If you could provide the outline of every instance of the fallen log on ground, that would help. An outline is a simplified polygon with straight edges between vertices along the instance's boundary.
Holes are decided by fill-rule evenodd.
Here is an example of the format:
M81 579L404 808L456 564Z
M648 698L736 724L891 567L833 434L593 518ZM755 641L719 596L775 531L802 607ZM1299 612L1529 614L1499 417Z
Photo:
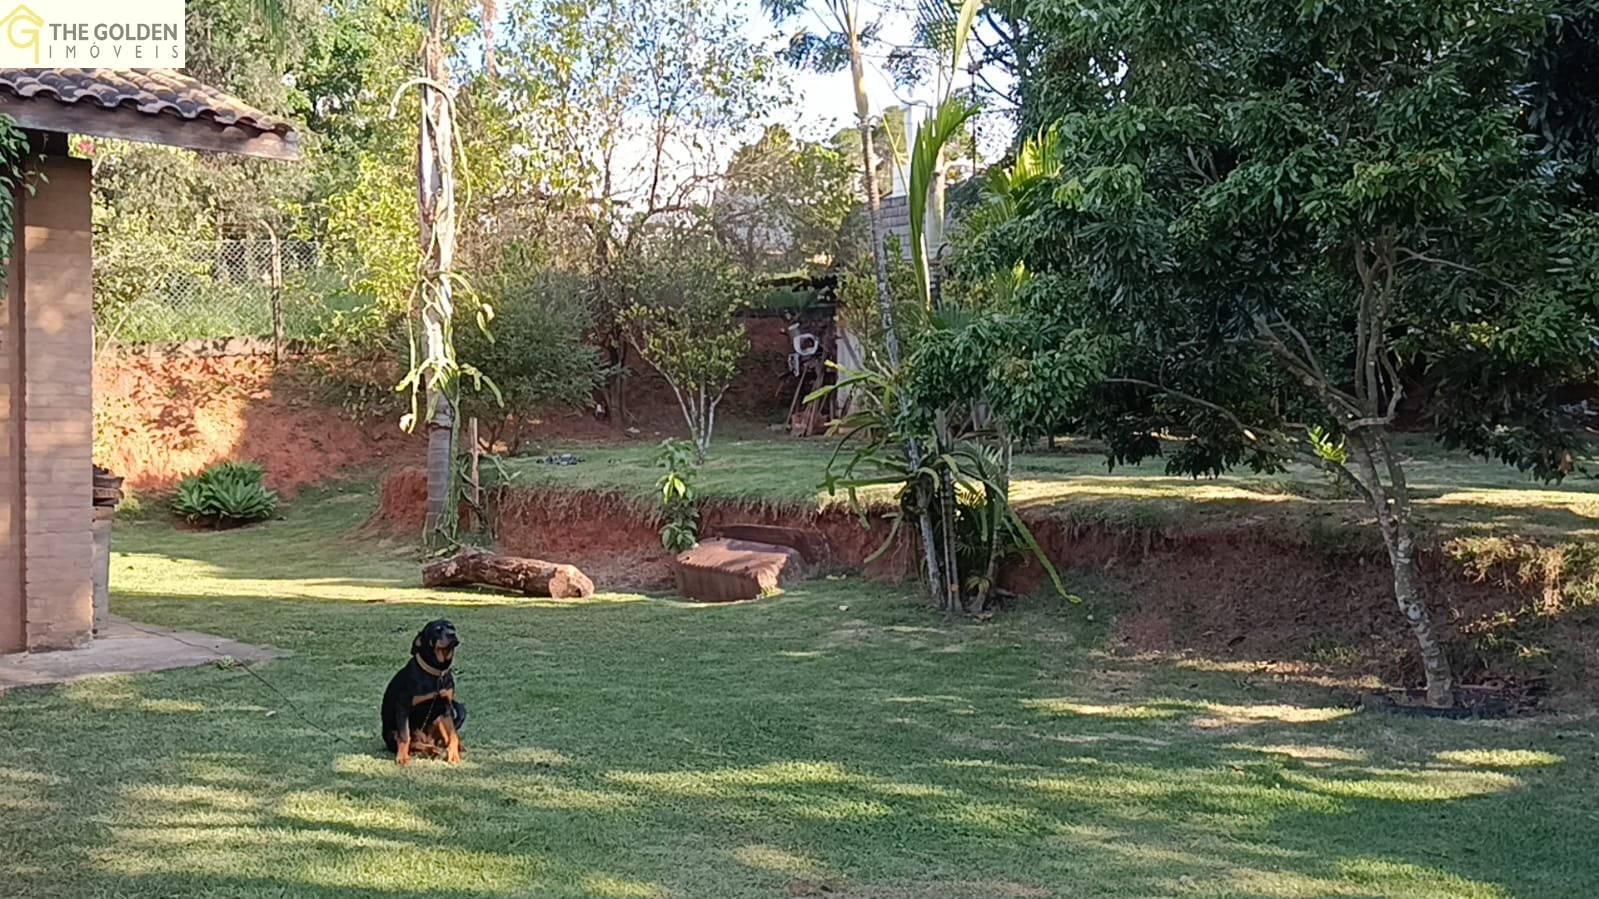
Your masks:
M561 599L589 597L594 593L593 581L575 566L533 559L498 555L477 549L468 549L450 558L426 565L423 570L423 584L427 587L443 587L483 585L521 592L528 595Z

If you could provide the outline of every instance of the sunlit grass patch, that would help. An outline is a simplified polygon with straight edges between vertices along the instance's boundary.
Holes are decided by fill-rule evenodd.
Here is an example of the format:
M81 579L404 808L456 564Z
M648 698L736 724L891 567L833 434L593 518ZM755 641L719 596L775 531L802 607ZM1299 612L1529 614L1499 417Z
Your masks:
M1436 753L1434 757L1441 762L1476 767L1500 767L1509 768L1558 765L1565 761L1563 757L1554 753L1534 750L1478 748L1480 749L1450 750Z
M582 889L590 895L607 899L651 899L667 895L659 885L602 875L584 877L581 883Z
M1255 896L1264 899L1320 899L1324 897L1348 897L1352 899L1507 899L1511 895L1497 885L1452 875L1436 866L1421 864L1396 864L1380 860L1352 859L1333 861L1330 872L1317 876L1274 868L1237 867L1218 877L1191 877L1178 880L1172 895L1217 896Z
M1340 768L1331 770L1285 770L1278 775L1286 782L1325 795L1352 798L1420 802L1460 799L1507 792L1521 785L1521 779L1503 773L1487 771L1383 769L1369 766Z
M825 867L814 858L767 844L750 844L732 848L729 853L734 860L749 867L796 877L821 877L828 873Z
M640 771L613 771L605 775L608 780L645 789L689 795L709 796L722 795L732 790L807 784L843 784L861 781L860 777L848 773L838 765L819 762L785 762L748 768L695 771L646 772Z
M1163 720L1177 718L1179 713L1176 709L1149 705L1088 703L1062 699L1043 698L1022 700L1023 707L1044 712L1051 715L1074 716L1126 720Z
M355 797L318 791L295 791L284 796L274 810L275 816L314 824L337 825L358 829L370 829L374 832L388 830L440 834L446 831L444 823L429 820L418 813L413 802L387 797Z
M1320 762L1364 762L1370 754L1364 750L1356 750L1331 746L1287 744L1263 745L1233 744L1232 748L1272 755L1278 755L1303 761Z
M1193 727L1208 729L1218 729L1269 722L1300 724L1327 722L1352 715L1354 710L1347 708L1307 707L1276 704L1259 704L1251 705L1210 703L1205 705L1206 713L1195 716L1192 720Z

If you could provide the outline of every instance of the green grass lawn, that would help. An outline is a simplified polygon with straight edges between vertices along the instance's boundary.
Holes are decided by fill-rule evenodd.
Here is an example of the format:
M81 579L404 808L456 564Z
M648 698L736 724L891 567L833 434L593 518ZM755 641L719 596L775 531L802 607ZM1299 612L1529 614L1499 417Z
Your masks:
M1083 582L1084 606L1039 601L984 624L939 617L904 593L847 580L821 581L761 602L705 608L632 595L558 604L423 590L404 551L353 535L372 505L368 487L305 493L279 522L218 534L180 533L156 521L118 525L113 610L138 619L277 646L293 653L258 670L281 694L237 668L213 667L10 692L0 697L0 729L10 737L0 765L0 895L24 897L756 897L825 896L864 899L1032 897L1570 897L1599 895L1599 726L1591 718L1456 724L1350 714L1328 695L1203 660L1131 660L1102 650L1102 628L1113 610ZM402 770L380 755L376 702L421 622L447 614L464 635L458 689L471 710L462 765L422 761Z
M1282 474L1253 475L1245 471L1214 479L1167 476L1160 458L1108 471L1101 453L1056 451L1017 455L1012 497L1019 506L1037 512L1155 527L1257 519L1298 519L1331 513L1351 522L1367 517L1363 507L1331 486L1320 472L1298 464ZM1443 451L1430 441L1403 441L1410 479L1422 519L1449 534L1515 534L1568 539L1599 539L1599 481L1578 474L1557 485L1543 485L1503 465ZM704 496L755 504L815 507L848 501L843 493L831 497L819 485L834 443L831 439L726 441L715 446L696 483ZM504 463L512 483L619 492L645 503L656 502L655 444L547 446L541 452L575 451L585 462L575 466L542 465L530 457ZM888 494L865 491L866 498Z

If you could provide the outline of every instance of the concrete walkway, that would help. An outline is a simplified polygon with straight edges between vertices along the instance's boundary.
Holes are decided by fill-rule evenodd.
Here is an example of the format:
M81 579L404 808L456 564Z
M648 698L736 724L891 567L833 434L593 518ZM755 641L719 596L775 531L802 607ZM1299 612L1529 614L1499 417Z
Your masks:
M256 662L274 658L284 654L275 649L236 642L212 635L164 628L133 622L112 614L106 618L105 625L87 648L65 651L0 655L0 692L16 687L56 684L94 676L136 673L202 665L228 657L239 663Z

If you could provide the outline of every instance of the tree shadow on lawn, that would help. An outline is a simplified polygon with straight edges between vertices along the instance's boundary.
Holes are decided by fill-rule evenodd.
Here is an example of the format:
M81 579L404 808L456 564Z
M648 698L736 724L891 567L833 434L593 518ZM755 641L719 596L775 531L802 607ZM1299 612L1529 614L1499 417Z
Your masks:
M299 711L244 672L208 668L13 692L0 699L0 726L13 740L0 772L0 873L26 896L772 896L808 891L843 897L1164 896L1562 896L1599 894L1599 874L1587 860L1595 812L1594 736L1545 723L1493 725L1383 719L1241 693L1228 676L1105 656L1041 630L1038 616L988 628L948 622L902 604L869 603L839 612L829 595L694 611L658 604L576 607L594 615L553 614L534 604L450 608L464 635L461 696L472 708L466 762L395 767L376 741L376 699L403 656L421 609L228 598L242 636L298 650L261 670ZM138 602L168 618L187 601Z

